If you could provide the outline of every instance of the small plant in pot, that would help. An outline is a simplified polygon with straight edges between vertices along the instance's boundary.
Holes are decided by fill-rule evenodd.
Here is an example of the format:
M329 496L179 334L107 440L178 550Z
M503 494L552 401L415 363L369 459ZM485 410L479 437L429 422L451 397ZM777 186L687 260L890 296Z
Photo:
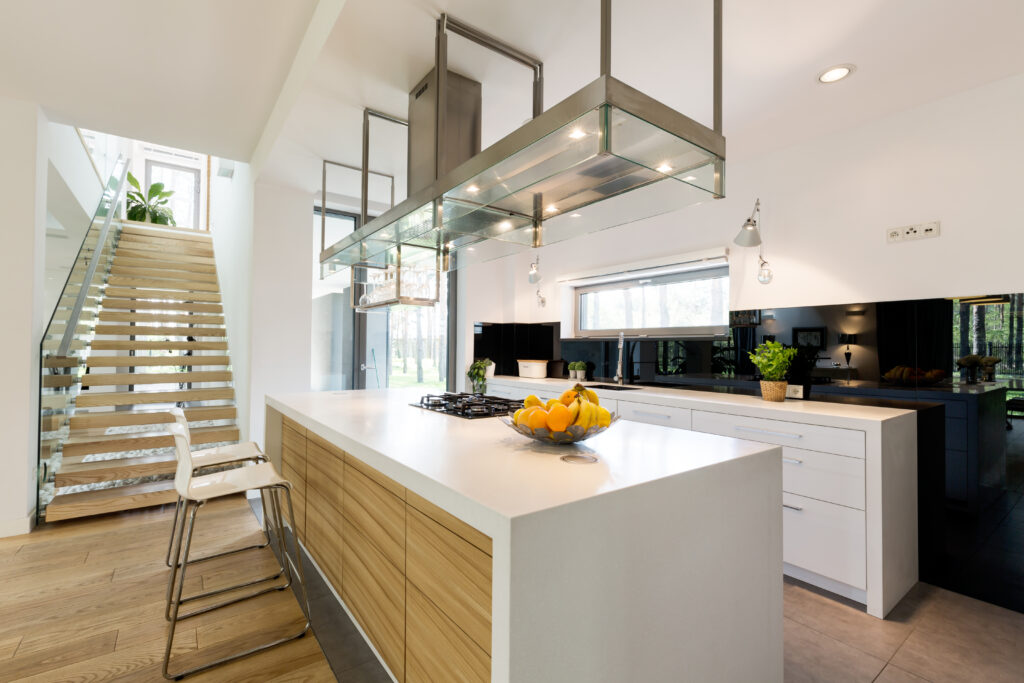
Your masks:
M583 361L569 362L570 379L582 380L586 379L585 374L586 376L587 364Z
M474 361L467 372L467 376L472 382L473 393L479 393L481 394L486 392L486 380L488 376L493 376L493 361L487 358L483 358Z
M758 369L762 375L761 385L762 399L779 402L784 401L788 384L785 378L793 359L798 353L797 348L786 348L780 342L770 341L759 345L753 352L749 352L749 356L752 362Z
M127 176L128 181L134 190L128 190L126 196L126 219L162 225L176 226L172 210L168 205L169 198L174 195L174 191L165 191L164 184L159 182L151 184L145 194L138 180L129 172Z

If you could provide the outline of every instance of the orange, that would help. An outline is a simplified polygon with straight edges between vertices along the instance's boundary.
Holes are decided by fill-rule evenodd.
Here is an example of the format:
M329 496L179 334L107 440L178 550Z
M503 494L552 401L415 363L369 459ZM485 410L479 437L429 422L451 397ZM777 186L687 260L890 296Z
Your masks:
M553 432L560 432L565 431L571 422L571 414L569 408L562 403L558 403L549 410L546 423L549 430Z
M546 410L538 406L535 410L521 416L522 422L532 429L545 428L547 427L547 418L548 414Z
M577 399L578 393L575 389L569 389L562 393L559 399L564 405L569 406Z
M514 421L517 425L521 424L523 425L527 424L527 419L530 413L536 412L537 406L531 406L517 410L513 417Z

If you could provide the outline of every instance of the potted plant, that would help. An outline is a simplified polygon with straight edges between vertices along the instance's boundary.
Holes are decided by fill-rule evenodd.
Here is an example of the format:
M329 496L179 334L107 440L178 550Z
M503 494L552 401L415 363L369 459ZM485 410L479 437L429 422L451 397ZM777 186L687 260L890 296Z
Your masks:
M493 361L487 358L474 360L467 373L467 377L472 381L473 393L477 393L481 394L486 392L486 381L488 377L493 377L493 370L494 366Z
M126 179L135 190L129 190L126 194L126 219L131 220L156 224L176 226L172 210L167 204L174 191L164 191L164 184L159 182L151 184L144 194L138 180L129 172Z
M770 401L780 402L785 400L787 383L785 378L793 359L799 351L795 348L785 348L781 343L774 341L768 341L759 345L753 352L749 352L749 356L752 362L758 369L762 375L761 385L762 399Z
M587 366L585 361L577 361L569 363L570 379L581 380L586 380L586 372Z

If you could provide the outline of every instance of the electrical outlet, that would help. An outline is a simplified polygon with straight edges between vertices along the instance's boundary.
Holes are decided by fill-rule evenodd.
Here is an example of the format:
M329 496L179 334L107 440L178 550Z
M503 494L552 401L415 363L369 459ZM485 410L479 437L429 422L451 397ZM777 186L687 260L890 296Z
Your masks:
M886 239L888 243L899 242L938 237L940 234L940 221L933 221L926 223L905 226L898 228L890 228L886 230Z

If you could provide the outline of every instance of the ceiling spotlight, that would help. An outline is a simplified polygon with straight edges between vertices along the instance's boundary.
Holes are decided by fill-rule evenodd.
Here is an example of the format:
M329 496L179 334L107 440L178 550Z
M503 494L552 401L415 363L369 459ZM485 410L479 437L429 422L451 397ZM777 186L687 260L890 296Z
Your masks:
M854 64L842 64L831 67L818 75L819 82L827 84L836 82L845 78L854 72L856 68Z
M683 178L684 181L688 182L692 182L697 180L698 179L694 176L690 175Z
M733 242L742 247L750 247L759 246L762 242L757 220L760 216L760 205L758 198L751 216L746 219Z
M548 213L552 213L557 212L557 208L555 204L550 204L546 207L545 211Z
M575 140L580 139L586 136L586 133L582 129L578 128L574 128L569 135L570 138Z
M479 192L479 187L474 184L467 187L466 191L470 193L475 193Z
M504 220L498 223L498 227L503 230L510 230L513 226L512 222L508 220Z
M666 174L673 170L671 166L667 163L663 163L657 167L656 170L661 173Z
M570 218L577 218L581 217L581 214L577 213L572 213L574 214L570 214Z

